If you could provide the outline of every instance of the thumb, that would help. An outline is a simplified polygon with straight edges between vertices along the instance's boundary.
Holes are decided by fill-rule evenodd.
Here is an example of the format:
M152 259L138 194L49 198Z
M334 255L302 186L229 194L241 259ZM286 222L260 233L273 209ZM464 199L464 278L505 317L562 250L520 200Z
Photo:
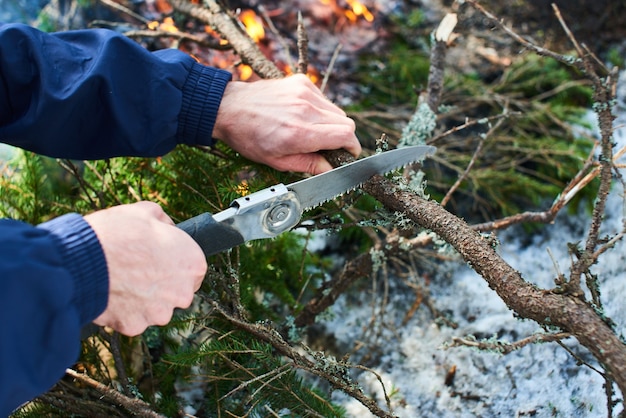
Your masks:
M333 169L332 165L319 153L308 153L306 154L302 154L285 156L279 159L273 160L271 165L275 168L281 171L290 171L313 174L314 175L322 173Z
M313 168L308 172L314 175L329 171L333 169L333 166L328 162L326 158L318 154L315 154L311 156L313 161L311 167Z
M323 173L332 170L333 166L319 153L310 153L299 156L297 163L294 159L298 166L295 169L302 172L309 173L315 175Z

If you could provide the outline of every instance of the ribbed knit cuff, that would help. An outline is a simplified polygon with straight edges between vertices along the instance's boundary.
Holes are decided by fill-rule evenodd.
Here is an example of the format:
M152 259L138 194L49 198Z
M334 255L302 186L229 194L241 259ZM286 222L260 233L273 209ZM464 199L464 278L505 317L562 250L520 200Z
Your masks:
M181 112L179 116L179 125L177 135L179 143L190 145L214 145L212 135L218 111L227 83L233 78L230 72L202 65L198 63L193 63L182 91L183 94Z
M75 293L72 299L79 313L82 326L89 323L101 314L106 308L108 301L108 289L109 285L108 272L105 256L99 241L95 233L88 223L80 215L74 213L61 216L37 226L51 232L59 241L60 250L63 257L63 264L74 278Z

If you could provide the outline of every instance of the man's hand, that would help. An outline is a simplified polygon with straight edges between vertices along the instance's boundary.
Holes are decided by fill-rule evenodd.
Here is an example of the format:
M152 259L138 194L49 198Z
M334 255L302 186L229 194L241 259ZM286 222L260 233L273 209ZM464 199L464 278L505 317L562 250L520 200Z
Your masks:
M283 171L287 170L317 174L332 169L331 165L316 151L324 150L345 149L356 157L361 153L361 147L355 133L355 122L346 116L345 112L326 99L318 88L304 75L298 74L281 79L250 82L230 82L226 88L218 113L213 133L214 138L221 140L245 157Z
M85 219L93 229L98 237L104 251L109 272L109 299L107 308L94 322L99 325L108 326L126 335L132 336L142 333L149 325L164 325L170 322L175 307L186 308L191 304L195 292L199 289L207 269L206 260L201 249L189 235L174 226L173 222L157 204L149 202L139 202L134 204L118 206L86 215Z

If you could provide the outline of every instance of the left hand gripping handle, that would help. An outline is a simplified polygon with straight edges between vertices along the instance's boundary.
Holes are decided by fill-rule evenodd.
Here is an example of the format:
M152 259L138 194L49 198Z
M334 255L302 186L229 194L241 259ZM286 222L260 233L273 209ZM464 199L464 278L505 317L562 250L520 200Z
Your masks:
M179 223L177 227L188 233L200 246L207 257L222 252L246 242L244 238L236 229L216 221L211 214L207 212Z

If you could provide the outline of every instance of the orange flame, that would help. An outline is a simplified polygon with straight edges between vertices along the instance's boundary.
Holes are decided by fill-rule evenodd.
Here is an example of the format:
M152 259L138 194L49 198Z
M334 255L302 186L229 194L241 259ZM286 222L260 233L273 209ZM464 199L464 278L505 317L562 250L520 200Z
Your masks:
M315 84L317 84L319 80L319 73L314 69L309 69L307 73L308 78Z
M179 31L177 27L175 26L174 21L171 17L165 17L163 22L154 21L147 23L147 27L152 30L158 30L173 33L175 33Z
M338 14L342 13L350 22L355 23L361 15L367 22L371 22L375 19L373 15L365 5L357 0L346 0L346 2L350 8L350 10L347 10L341 7L337 4L337 0L319 0L322 4L331 6Z
M311 66L308 67L306 75L313 83L317 84L320 79L320 74L318 70ZM295 74L291 66L287 65L285 65L283 69L283 70L287 76Z
M374 16L368 9L365 5L356 0L346 0L349 5L352 9L353 14L355 15L355 20L350 19L347 12L346 14L351 21L355 21L357 16L362 16L366 21L371 22L374 20Z
M229 43L227 39L222 39L219 33L214 30L211 26L205 24L204 28L205 32L215 38L219 41L219 45L226 45Z
M240 80L245 81L249 79L253 74L254 72L252 68L248 65L244 64L240 64L242 65L237 66L238 71Z
M244 25L249 36L256 42L257 42L265 37L265 33L262 21L256 14L253 10L248 9L241 12L240 19Z

